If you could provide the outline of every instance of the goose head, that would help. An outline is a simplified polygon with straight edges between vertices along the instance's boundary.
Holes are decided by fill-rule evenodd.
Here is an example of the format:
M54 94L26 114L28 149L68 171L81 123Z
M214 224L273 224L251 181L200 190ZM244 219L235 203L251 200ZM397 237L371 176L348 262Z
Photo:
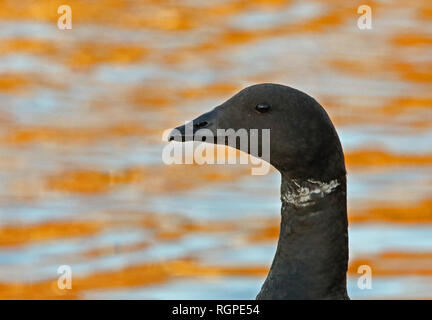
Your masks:
M186 124L175 128L168 137L168 141L205 141L209 143L224 144L256 156L249 144L241 144L239 139L229 139L233 134L246 133L250 142L253 134L260 134L261 139L255 139L258 143L257 149L261 155L268 149L268 156L263 158L285 175L292 178L328 180L345 174L345 164L341 145L335 129L326 112L317 101L305 93L290 87L278 84L265 83L250 86L242 90L223 103ZM269 134L269 140L262 139L262 136L266 129Z

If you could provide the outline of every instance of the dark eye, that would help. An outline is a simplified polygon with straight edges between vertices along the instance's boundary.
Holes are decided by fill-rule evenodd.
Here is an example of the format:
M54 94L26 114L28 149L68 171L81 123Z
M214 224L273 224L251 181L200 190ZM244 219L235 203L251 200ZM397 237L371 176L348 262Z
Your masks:
M254 108L259 112L262 113L268 112L270 110L270 106L269 105L264 103L261 103L259 104Z

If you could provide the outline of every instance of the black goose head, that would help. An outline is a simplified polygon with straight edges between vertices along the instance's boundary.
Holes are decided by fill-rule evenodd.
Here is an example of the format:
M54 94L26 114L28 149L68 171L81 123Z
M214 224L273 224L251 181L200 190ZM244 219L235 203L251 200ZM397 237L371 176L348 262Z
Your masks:
M251 86L242 90L225 102L187 124L174 129L169 136L168 141L177 140L186 141L197 140L202 141L202 129L210 130L215 138L211 143L227 144L227 139L216 140L218 129L231 130L237 131L245 128L249 134L251 129L258 129L259 133L263 129L270 129L270 163L278 170L292 178L331 179L345 174L344 158L340 142L335 129L325 110L310 96L300 91L284 85L266 83ZM250 152L237 143L234 147L245 152ZM186 125L192 127L191 135L187 135ZM262 140L258 138L259 144L258 149L262 150Z

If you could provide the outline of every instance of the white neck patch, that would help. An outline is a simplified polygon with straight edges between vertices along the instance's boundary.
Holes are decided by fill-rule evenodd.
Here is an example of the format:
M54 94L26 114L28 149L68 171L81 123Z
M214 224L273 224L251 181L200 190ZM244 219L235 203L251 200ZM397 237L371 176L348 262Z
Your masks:
M310 205L314 203L314 199L322 198L329 194L340 185L339 181L336 179L332 180L329 182L325 182L309 179L300 183L297 179L292 179L290 183L288 188L284 188L281 198L282 202L288 203L297 207L305 207Z

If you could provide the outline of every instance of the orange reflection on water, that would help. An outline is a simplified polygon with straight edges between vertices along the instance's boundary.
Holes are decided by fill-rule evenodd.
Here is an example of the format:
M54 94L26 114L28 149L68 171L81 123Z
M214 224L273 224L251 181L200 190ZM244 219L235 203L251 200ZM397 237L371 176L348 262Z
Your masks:
M245 86L257 82L282 82L308 92L324 105L335 123L343 142L349 176L349 219L351 228L381 225L412 228L407 231L408 236L416 235L418 225L427 226L432 222L430 130L432 126L431 65L432 33L429 24L432 13L431 4L423 1L369 2L373 9L373 30L362 31L357 28L357 2L340 0L305 2L275 0L195 2L102 0L98 1L69 0L73 15L73 30L57 31L57 9L64 1L0 1L0 17L5 24L0 38L0 125L0 208L0 298L45 299L80 299L91 291L141 289L151 285L169 284L179 279L249 277L259 282L265 276L271 261L267 256L253 264L233 250L242 250L260 258L260 246L276 243L279 233L278 180L250 176L250 166L177 165L165 166L161 161L163 130L194 117L217 105ZM350 264L350 277L356 277L358 265L369 264L377 278L432 274L431 252L398 248L399 242L394 242L395 250L374 252L366 241L363 250L370 253L355 256ZM57 267L64 263L78 264L71 291L60 291L57 286ZM214 252L232 252L218 261L207 262ZM223 153L230 157L239 156L239 151L224 148ZM121 263L112 266L110 258L117 258ZM209 243L209 247L193 247L197 244ZM134 260L143 254L148 261Z
M83 221L84 222L72 221L73 222L51 222L39 225L17 226L8 226L0 228L0 246L14 246L30 242L48 241L66 237L76 237L89 235L100 231L103 224L99 222Z
M209 266L201 265L195 261L188 259L182 260L168 261L162 264L156 263L129 267L113 272L105 272L93 275L83 278L74 279L72 290L62 290L58 289L56 281L37 282L28 284L10 283L12 284L0 284L0 299L13 299L17 297L21 297L21 299L75 299L80 298L80 294L88 290L94 290L141 286L155 284L176 278L194 276L215 278L228 275L233 276L237 275L248 276L263 276L268 272L268 268L264 267L240 267L218 266Z

